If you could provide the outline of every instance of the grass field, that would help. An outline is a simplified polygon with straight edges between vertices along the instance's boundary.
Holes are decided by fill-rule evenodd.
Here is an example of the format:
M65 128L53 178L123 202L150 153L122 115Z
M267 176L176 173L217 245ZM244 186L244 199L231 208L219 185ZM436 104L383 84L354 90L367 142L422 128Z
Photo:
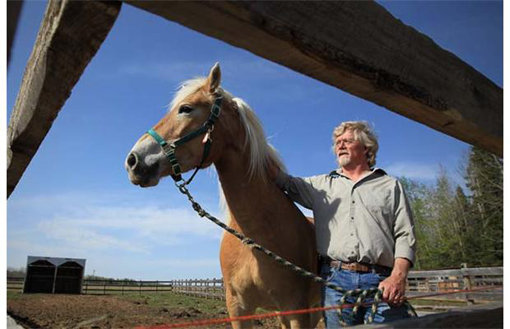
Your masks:
M127 293L123 295L64 295L42 294L24 294L17 292L7 292L7 311L15 320L30 328L96 328L131 328L139 326L152 326L157 325L188 322L209 319L219 319L228 317L224 301L186 296L169 292L159 293ZM257 328L275 328L277 324L276 319L266 319L255 322ZM217 326L207 326L203 328L231 328L227 324Z

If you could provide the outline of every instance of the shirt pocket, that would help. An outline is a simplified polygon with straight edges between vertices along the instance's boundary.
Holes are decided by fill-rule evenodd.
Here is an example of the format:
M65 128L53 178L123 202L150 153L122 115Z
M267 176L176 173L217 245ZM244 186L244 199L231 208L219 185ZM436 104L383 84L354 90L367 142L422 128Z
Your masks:
M364 205L370 217L371 217L379 223L384 223L391 226L391 216L393 209L393 204L390 200L389 196L371 196L364 199Z

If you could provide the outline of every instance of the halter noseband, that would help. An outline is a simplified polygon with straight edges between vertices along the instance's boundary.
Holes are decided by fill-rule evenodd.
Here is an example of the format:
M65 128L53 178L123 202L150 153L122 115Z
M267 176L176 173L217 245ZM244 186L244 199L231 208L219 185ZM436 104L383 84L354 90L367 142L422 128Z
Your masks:
M163 138L155 131L151 128L146 132L160 145L171 164L173 173L171 175L176 182L182 181L182 171L175 154L175 151L177 147L203 134L207 134L204 139L205 143L202 158L200 164L197 166L195 171L185 185L189 184L197 172L202 166L209 153L212 142L210 135L214 128L214 125L220 114L221 110L221 105L223 97L221 95L217 95L211 109L210 115L200 128L176 140L171 141L167 141Z

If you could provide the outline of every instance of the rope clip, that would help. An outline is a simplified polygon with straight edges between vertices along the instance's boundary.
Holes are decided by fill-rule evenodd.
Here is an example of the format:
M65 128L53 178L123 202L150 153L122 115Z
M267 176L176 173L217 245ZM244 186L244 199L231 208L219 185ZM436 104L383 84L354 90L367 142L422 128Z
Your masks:
M212 124L207 131L202 141L202 144L209 142L207 141L212 142L212 138L210 136L212 132L214 129L214 124Z

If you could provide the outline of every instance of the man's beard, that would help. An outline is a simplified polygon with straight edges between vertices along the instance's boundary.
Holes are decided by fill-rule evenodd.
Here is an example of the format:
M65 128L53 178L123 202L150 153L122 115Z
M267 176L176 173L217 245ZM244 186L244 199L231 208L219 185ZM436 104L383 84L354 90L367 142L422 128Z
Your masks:
M340 167L343 167L347 165L351 162L351 157L348 155L342 155L342 156L338 158L338 163Z

